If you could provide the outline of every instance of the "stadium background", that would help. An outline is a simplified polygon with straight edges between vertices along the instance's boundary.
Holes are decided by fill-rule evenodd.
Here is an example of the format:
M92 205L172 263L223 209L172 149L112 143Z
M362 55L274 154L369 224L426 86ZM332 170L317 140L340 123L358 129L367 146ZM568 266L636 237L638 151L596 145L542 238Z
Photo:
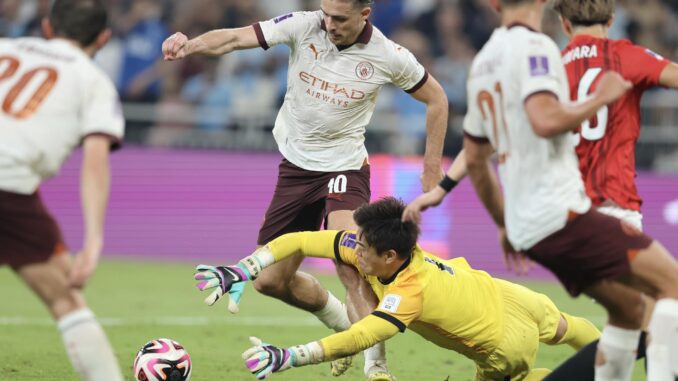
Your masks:
M107 225L106 256L146 257L187 261L229 261L250 252L275 183L279 157L270 131L286 87L287 46L279 46L266 52L256 48L217 58L194 57L178 62L162 62L160 48L163 39L176 30L193 37L213 28L242 26L297 9L317 9L320 1L286 0L197 0L187 1L157 0L106 0L112 13L113 39L97 57L97 62L110 74L122 95L127 123L126 148L112 156L114 181ZM465 83L468 64L496 25L497 17L484 0L376 0L372 21L391 38L411 50L442 84L449 98L451 115L445 148L446 156L453 157L461 147L461 121L465 108ZM644 97L642 136L637 159L646 230L678 253L678 106L678 93L655 89ZM394 86L382 90L372 124L368 128L366 143L371 154L373 198L392 193L408 202L419 194L419 165L425 138L425 107ZM492 225L467 181L439 208L425 213L422 245L443 256L467 255L474 264L495 272L503 270ZM629 38L678 61L678 1L619 1L612 37ZM42 188L45 199L63 226L68 245L76 249L81 241L81 221L76 184L80 159L76 154L65 166L61 177L48 182ZM49 0L4 0L0 9L0 34L9 37L39 35L39 20L48 11ZM567 43L555 14L549 13L544 28L561 46Z
M105 323L125 367L134 351L148 335L172 335L196 352L195 328L187 332L139 319L166 311L157 299L127 294L116 296L109 287L144 287L138 276L161 283L160 290L173 290L174 278L162 280L151 265L133 271L126 263L178 262L178 267L160 267L170 274L187 277L180 282L183 288L190 284L191 263L228 263L250 252L275 183L279 157L270 131L286 87L287 47L243 51L219 58L192 57L172 64L160 61L160 44L173 31L181 31L192 37L214 28L243 26L297 9L318 9L319 0L108 0L115 39L95 58L115 82L121 94L128 126L124 149L112 155L113 177L103 265L87 294L100 316L136 318L146 334L140 338L109 322ZM445 149L446 157L453 157L461 147L461 119L465 110L465 84L467 67L498 21L484 0L376 0L372 22L391 38L411 50L444 87L450 102L450 120ZM678 94L657 88L643 97L642 132L637 158L646 232L662 241L669 250L678 252ZM371 154L373 198L393 194L408 202L419 194L419 177L425 134L425 108L396 87L383 89L365 141ZM475 266L506 277L494 228L467 180L463 182L444 205L424 214L422 246L442 256L463 255ZM666 0L619 0L612 37L632 39L673 60L678 60L678 2ZM61 225L70 248L78 249L83 238L78 189L80 153L76 152L61 171L61 176L46 182L40 191ZM47 12L50 0L1 0L0 5L0 37L39 35L39 21ZM13 294L17 302L9 297L17 285L8 271L0 272L0 296L11 301L0 306L0 333L35 316L47 316L29 294ZM545 19L545 31L562 46L567 42L553 13ZM306 261L306 265L331 275L333 266L327 261ZM35 375L8 379L71 379L39 376ZM289 311L292 317L283 322L309 322ZM43 332L28 323L23 334ZM0 343L11 345L10 335L0 334ZM550 277L545 271L537 269L531 277ZM596 311L595 323L602 323L602 312ZM190 314L184 308L167 314ZM191 302L201 299L190 293ZM97 299L104 294L110 303ZM310 332L303 324L298 331ZM296 344L298 337L286 343Z

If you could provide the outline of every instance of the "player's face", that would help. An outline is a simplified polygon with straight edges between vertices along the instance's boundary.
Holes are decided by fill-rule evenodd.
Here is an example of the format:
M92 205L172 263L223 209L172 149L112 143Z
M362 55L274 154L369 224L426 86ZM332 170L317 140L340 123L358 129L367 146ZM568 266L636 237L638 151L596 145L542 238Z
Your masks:
M369 7L361 9L355 6L352 1L340 0L322 0L321 5L325 24L330 40L336 45L348 45L354 43L364 26L364 22L372 11Z
M361 232L358 230L356 251L358 258L358 263L365 274L373 276L381 276L385 265L385 257L379 255L374 247L369 246L362 236Z

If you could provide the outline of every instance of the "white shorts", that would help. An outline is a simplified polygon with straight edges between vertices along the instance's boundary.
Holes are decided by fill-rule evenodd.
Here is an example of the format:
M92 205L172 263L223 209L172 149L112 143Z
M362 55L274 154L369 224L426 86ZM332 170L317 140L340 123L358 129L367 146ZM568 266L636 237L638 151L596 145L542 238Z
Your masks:
M642 215L640 212L633 210L625 209L615 206L602 206L597 208L597 211L610 216L618 218L627 222L631 224L637 228L642 231Z

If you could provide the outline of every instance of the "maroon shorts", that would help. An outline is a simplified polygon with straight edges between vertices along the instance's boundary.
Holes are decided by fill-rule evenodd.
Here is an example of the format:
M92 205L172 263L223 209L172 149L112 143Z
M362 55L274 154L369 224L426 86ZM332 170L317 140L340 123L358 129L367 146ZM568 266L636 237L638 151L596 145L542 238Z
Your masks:
M59 227L44 206L38 192L31 195L25 195L8 192L0 191L0 265L8 265L17 270L25 265L47 261L51 256L66 252Z
M333 211L342 210L353 210L370 201L370 168L367 163L359 170L352 170L336 172L321 172L305 170L283 159L279 166L279 175L274 194L258 236L258 244L263 245L283 234L300 231L315 231L320 229L322 222L326 215Z
M528 256L553 272L573 297L578 295L597 282L604 279L618 279L630 273L630 263L640 250L647 249L654 240L631 225L621 220L601 213L593 208L582 215L573 214L565 227L542 240L526 252Z

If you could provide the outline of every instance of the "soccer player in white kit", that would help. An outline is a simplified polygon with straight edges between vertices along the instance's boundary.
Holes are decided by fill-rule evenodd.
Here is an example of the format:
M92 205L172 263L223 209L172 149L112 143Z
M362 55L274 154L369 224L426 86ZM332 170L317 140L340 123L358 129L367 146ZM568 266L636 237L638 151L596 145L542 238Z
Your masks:
M569 104L569 85L559 50L553 41L539 32L546 0L501 0L494 3L501 11L502 23L473 61L468 82L469 109L464 122L467 168L477 192L499 229L507 262L520 271L527 269L526 255L551 270L574 297L583 292L593 297L607 309L609 318L599 343L595 374L596 380L630 380L645 307L639 290L659 299L652 318L662 323L651 327L650 334L655 337L673 337L663 350L668 354L678 352L678 337L672 336L678 326L678 264L665 248L628 223L596 211L585 192L576 156L571 132L604 106L619 98L632 86L615 72L605 73L589 99L576 104ZM503 196L488 160L496 151L504 191ZM661 377L653 377L651 368L649 380L666 380Z
M124 123L117 94L111 80L90 61L96 51L107 42L111 32L106 28L107 17L105 8L99 0L56 0L48 18L43 21L43 30L49 40L37 38L0 39L0 189L0 265L9 265L41 298L56 321L72 364L85 381L124 380L105 333L86 304L81 290L95 270L103 245L103 226L109 191L110 176L108 160L110 147L119 143L123 135ZM40 181L55 174L66 158L80 143L84 147L81 180L81 194L85 225L83 248L72 261L63 243L59 228L42 203L38 191Z
M328 229L349 230L357 228L352 218L354 209L370 201L368 155L364 146L364 131L373 113L378 92L384 84L393 83L427 105L427 139L422 184L425 192L435 186L441 177L440 161L447 122L447 100L443 90L409 51L389 40L367 20L371 12L371 0L322 0L320 12L294 12L244 28L215 30L190 40L180 32L170 37L163 44L164 59L175 60L193 54L222 55L235 50L286 44L290 49L287 93L275 123L273 133L283 157L275 193L259 235L258 244L263 245L285 233L307 230L318 230L324 217ZM319 285L312 276L297 271L303 258L296 256L267 269L253 284L259 291L316 314L325 325L336 330L346 330L350 325L341 303ZM338 273L347 290L347 302L351 321L356 321L370 313L378 302L369 287L351 267L338 265ZM366 351L365 373L374 380L389 380L382 347Z

